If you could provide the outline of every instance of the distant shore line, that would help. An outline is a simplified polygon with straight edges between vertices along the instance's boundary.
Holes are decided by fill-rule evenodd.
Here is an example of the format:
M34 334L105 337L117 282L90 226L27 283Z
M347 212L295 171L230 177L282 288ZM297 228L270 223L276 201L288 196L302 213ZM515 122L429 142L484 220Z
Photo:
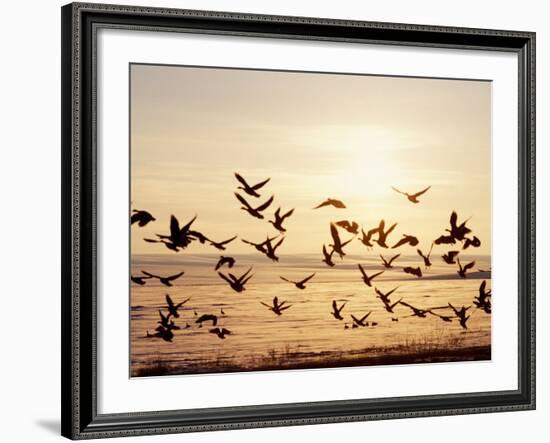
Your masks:
M350 352L339 352L309 353L293 352L280 354L276 353L270 356L262 357L257 362L248 362L241 364L229 361L218 360L203 362L187 362L184 366L160 361L132 368L131 377L145 377L169 375L204 374L278 370L336 368L367 366L400 365L409 364L461 362L466 361L482 361L491 360L491 345L484 346L474 346L455 349L424 349L411 352L407 347L400 347L380 352L380 350L366 350Z

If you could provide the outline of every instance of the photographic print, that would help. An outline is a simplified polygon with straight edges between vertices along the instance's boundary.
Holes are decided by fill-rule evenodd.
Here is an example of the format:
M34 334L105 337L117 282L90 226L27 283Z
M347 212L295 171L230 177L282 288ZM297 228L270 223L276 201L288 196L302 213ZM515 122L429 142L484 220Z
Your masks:
M401 364L440 363L491 359L491 81L182 66L130 64L130 349L130 373L132 377Z

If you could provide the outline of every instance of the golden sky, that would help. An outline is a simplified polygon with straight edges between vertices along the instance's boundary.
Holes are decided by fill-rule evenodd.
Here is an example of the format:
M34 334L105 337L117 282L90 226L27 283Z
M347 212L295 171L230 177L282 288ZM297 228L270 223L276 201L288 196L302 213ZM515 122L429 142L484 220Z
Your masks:
M456 209L460 220L470 217L469 225L482 242L482 247L469 253L489 254L491 246L491 82L473 81L203 68L141 65L131 65L131 196L133 208L146 209L158 219L144 228L132 227L132 253L173 253L162 245L143 242L143 237L154 237L154 233L168 233L169 215L174 214L184 223L197 214L194 228L218 242L234 235L257 242L276 232L267 221L280 205L283 211L296 207L293 216L286 220L287 238L278 253L319 253L323 243L330 242L329 222L343 219L354 220L367 229L375 227L382 218L388 223L399 222L389 239L391 245L404 234L416 235L423 250L447 228L450 212ZM242 210L233 194L238 184L233 175L237 171L252 184L271 177L258 200L243 194L254 207L275 194L275 201L265 212L266 220L255 219ZM391 185L413 194L429 185L433 187L414 205L392 190ZM329 196L346 202L347 209L311 209ZM228 249L229 253L250 252L254 249L237 240ZM216 253L215 248L194 244L188 248L194 253ZM346 251L361 254L366 249L355 240ZM402 253L415 253L414 248L406 247Z

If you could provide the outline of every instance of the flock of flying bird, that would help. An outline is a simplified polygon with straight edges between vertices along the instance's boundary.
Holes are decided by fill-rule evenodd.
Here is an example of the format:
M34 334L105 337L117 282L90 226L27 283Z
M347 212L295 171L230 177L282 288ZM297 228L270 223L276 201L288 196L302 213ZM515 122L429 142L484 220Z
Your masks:
M341 220L330 223L331 242L322 245L323 262L329 267L334 267L333 255L337 254L342 260L346 255L344 248L362 232L358 240L370 251L375 245L385 249L396 249L406 245L416 247L420 241L413 235L405 234L390 246L387 239L397 225L397 222L386 228L386 220L381 220L377 226L366 230L355 221ZM170 219L169 234L156 234L156 238L144 238L148 243L161 243L170 250L177 252L186 248L194 241L209 245L220 251L225 251L227 245L237 239L237 235L222 241L214 241L192 227L197 215L182 227L173 214ZM399 304L411 310L411 314L404 317L426 318L429 314L451 323L455 318L463 329L467 329L468 313L472 305L457 308L451 304L427 308L418 308L401 299L391 302L390 297L398 288L385 293L374 286L374 292L388 314L394 314L394 310ZM433 245L462 245L462 250L479 247L481 242L466 225L469 218L458 224L458 214L453 210L449 220L450 228L434 240L427 254L418 249L417 253L422 259L425 270L432 266L431 256ZM286 230L282 223L293 214L294 208L284 212L280 206L273 214L273 220L267 220L279 233L260 242L255 242L241 238L243 242L273 261L279 261L276 251L284 243ZM248 200L238 192L234 193L243 210L256 219L264 220L264 213L274 201L274 195L259 205L250 204L250 197L260 198L259 190L269 182L269 178L251 186L240 174L234 173L239 185L237 189L248 196ZM174 337L173 331L181 329L173 320L179 318L178 309L188 302L190 297L176 304L166 294L166 314L159 308L159 318L155 333L151 334L147 330L146 337L162 339L171 342ZM254 276L252 266L239 276L230 272L224 273L219 270L225 267L232 269L237 261L234 257L221 255L214 268L221 279L227 283L232 290L238 293L245 291L245 286ZM201 327L204 322L211 322L209 332L223 339L232 334L230 330L219 326L219 316L210 313L199 315L194 309L195 323ZM467 272L475 266L475 260L463 265L460 261L458 248L454 248L441 256L446 264L458 266L457 273L461 278L467 278ZM162 276L141 270L141 275L131 276L131 282L144 286L149 279L156 279L169 288L173 281L184 275L183 271L174 275ZM484 279L479 288L479 293L472 301L473 306L487 314L491 314L491 290L486 288L487 283ZM156 220L150 213L144 210L132 210L131 223L143 227ZM286 301L281 301L275 296L270 304L259 302L279 317L292 306ZM372 310L360 317L350 313L352 328L377 326L379 322L367 321ZM373 280L383 274L384 270L369 275L362 265L358 264L358 269L365 286L373 287ZM280 275L281 280L291 284L300 290L306 289L306 285L317 273L313 273L296 282ZM332 198L328 198L312 209L327 207L345 209L346 205L342 201ZM431 188L428 187L411 195L392 187L395 192L405 195L410 203L419 204L418 198ZM344 320L342 312L347 302L340 305L333 299L331 315L338 320ZM387 258L380 254L380 258L385 269L392 269L400 254ZM418 278L423 276L421 267L403 266L402 271ZM341 230L353 235L344 242L340 236ZM444 315L439 312L446 309L450 310L452 315ZM392 316L391 321L399 321L399 317ZM185 329L192 327L186 322ZM343 327L349 329L348 322ZM225 316L222 308L220 313Z

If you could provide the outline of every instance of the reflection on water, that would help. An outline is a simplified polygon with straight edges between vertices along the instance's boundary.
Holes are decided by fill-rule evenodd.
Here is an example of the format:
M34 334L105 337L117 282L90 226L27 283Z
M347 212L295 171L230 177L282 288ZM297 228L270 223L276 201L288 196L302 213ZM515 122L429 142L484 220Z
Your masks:
M471 307L467 330L461 328L455 318L450 324L430 314L427 318L409 317L411 309L397 304L394 314L387 313L374 291L363 283L356 265L361 262L369 274L383 269L377 258L350 256L331 269L322 264L318 255L282 256L278 264L256 255L238 255L233 273L238 276L254 265L254 275L242 293L235 292L213 271L219 255L133 255L132 260L132 276L143 270L162 275L172 275L184 270L185 274L169 289L156 280L148 280L145 286L131 285L131 369L134 376L160 374L232 371L387 363L404 361L384 359L385 356L423 354L421 361L442 361L490 358L491 316ZM490 256L477 256L475 269L466 279L458 278L456 265L447 265L438 257L431 257L434 264L420 280L404 273L401 268L408 265L418 266L418 256L402 256L390 270L373 280L373 285L385 292L398 287L391 297L392 302L402 299L414 306L426 309L451 303L457 307L471 305L482 279L490 289L490 272L480 272L476 269L490 269ZM146 337L147 330L153 333L159 318L158 309L166 311L165 294L169 294L175 303L191 296L191 300L180 309L180 318L174 320L183 329L175 331L172 343ZM202 314L218 315L218 325L232 331L224 341L209 332L210 322L201 328L194 321ZM278 317L259 302L271 304L274 295L293 306ZM371 311L368 321L378 323L376 327L352 328L351 314L360 317ZM282 275L292 280L300 280L313 272L318 272L302 291L278 278ZM343 321L336 320L331 314L332 299L347 303L342 312ZM436 312L452 316L452 311L448 309ZM486 351L478 356L475 350L482 348ZM464 254L462 261L466 263L470 258ZM379 360L365 361L375 357Z

